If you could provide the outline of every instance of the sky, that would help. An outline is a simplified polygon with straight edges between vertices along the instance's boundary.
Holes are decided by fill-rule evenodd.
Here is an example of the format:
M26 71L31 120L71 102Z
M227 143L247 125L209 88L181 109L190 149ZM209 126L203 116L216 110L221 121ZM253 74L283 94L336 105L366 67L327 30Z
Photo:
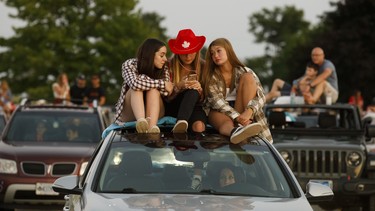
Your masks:
M167 29L167 36L172 37L176 37L180 29L191 28L197 36L206 35L206 46L215 39L221 37L227 38L231 42L234 49L240 59L263 55L264 51L264 45L255 43L254 38L249 31L249 18L253 13L261 11L263 8L272 9L276 7L283 7L287 5L293 5L298 9L302 9L305 15L304 19L315 25L319 20L318 16L327 11L332 11L334 8L328 3L332 0L234 0L229 1L223 0L139 0L138 8L142 9L143 12L156 12L161 16L165 18L160 24ZM0 2L0 22L1 24L0 37L8 37L13 35L12 25L21 26L22 22L9 18L8 14L15 11L5 6L3 2ZM332 1L337 2L337 0Z

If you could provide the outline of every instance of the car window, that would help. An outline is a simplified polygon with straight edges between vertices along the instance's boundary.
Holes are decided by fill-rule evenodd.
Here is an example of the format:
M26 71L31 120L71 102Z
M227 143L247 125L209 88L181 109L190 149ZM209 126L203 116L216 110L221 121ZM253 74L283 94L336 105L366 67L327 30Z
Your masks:
M0 132L2 132L5 127L6 123L6 119L4 115L0 115Z
M251 144L243 146L225 144L221 146L217 146L213 149L207 146L203 147L201 143L187 146L178 146L174 142L168 143L160 141L158 146L148 146L141 144L133 144L129 142L114 142L104 158L101 168L96 192L107 192L112 193L125 192L147 192L182 193L199 194L203 193L235 195L243 195L273 197L279 197L281 198L292 197L292 192L283 172L279 165L274 158L274 154L269 151L268 147L256 144ZM197 168L200 173L200 183L199 188L193 187L193 181L197 174ZM231 184L224 184L224 181L232 180Z
M356 130L361 129L357 127L358 124L355 120L353 110L349 109L333 109L311 108L291 108L283 107L281 108L271 108L266 111L267 118L271 129L287 129L302 130L311 129L318 130L320 129L325 130L329 129L342 130Z
M15 114L15 115L10 123L10 127L4 139L8 142L36 142L40 141L45 142L99 142L101 132L100 123L97 115L88 113L66 112L20 112Z

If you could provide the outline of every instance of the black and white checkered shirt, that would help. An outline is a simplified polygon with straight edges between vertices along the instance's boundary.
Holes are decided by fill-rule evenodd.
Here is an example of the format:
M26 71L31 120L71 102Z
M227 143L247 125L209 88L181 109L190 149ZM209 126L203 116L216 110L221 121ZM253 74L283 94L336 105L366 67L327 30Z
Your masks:
M137 59L133 58L125 61L122 65L122 76L124 80L122 87L120 96L116 105L116 109L115 122L122 122L121 117L124 107L125 101L125 97L128 90L131 89L139 91L145 91L157 88L163 97L169 95L165 88L165 81L170 81L170 77L167 64L164 69L163 79L154 79L146 75L138 73L137 64Z

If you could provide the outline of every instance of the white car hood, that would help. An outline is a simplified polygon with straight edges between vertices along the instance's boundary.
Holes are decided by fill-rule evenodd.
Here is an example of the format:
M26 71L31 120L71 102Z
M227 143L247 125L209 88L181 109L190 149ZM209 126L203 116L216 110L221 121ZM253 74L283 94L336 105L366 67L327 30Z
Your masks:
M153 210L157 209L174 210L183 210L187 209L192 210L216 211L241 210L251 210L256 211L273 210L284 211L297 210L302 211L313 210L310 205L304 197L292 199L286 198L271 198L255 197L233 196L203 195L171 194L96 194L91 192L90 196L84 198L88 200L80 205L87 205L83 210L98 211L104 211L143 210Z

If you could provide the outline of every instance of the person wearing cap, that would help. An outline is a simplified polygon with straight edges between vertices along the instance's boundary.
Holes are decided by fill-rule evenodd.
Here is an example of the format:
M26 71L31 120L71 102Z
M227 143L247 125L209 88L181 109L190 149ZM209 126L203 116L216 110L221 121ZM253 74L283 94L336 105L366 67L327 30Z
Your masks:
M257 76L252 70L241 63L236 55L230 42L224 38L219 38L210 43L205 58L206 62L205 67L202 73L202 83L205 97L204 108L208 116L208 122L223 135L230 136L230 143L238 144L250 137L258 135L272 143L273 141L263 110L265 103L265 97L263 88Z
M120 96L116 104L115 123L122 126L125 122L136 121L136 129L138 133L160 133L160 129L157 125L158 119L164 116L164 107L161 95L162 96L167 96L171 94L173 90L173 85L170 81L170 77L167 64L167 48L165 43L157 39L152 38L148 38L139 46L136 58L132 58L125 61L122 65L122 76L124 80Z
M168 43L170 49L174 54L169 60L171 76L174 86L172 95L165 99L166 115L176 117L177 121L173 129L173 133L185 133L190 125L191 131L199 133L204 132L207 120L207 116L203 110L201 102L202 98L202 89L199 81L199 77L203 68L205 62L201 57L200 51L204 44L206 39L205 36L196 36L191 29L184 29L179 31L177 37L169 40Z
M87 88L85 92L84 97L83 103L85 104L89 104L90 106L96 101L99 106L103 106L105 104L106 100L106 94L105 89L101 86L100 75L98 74L92 74L91 77L91 85Z
M76 78L75 84L70 88L70 92L71 102L77 105L82 105L83 103L83 102L87 87L86 84L86 80L85 75L81 74L79 74Z

